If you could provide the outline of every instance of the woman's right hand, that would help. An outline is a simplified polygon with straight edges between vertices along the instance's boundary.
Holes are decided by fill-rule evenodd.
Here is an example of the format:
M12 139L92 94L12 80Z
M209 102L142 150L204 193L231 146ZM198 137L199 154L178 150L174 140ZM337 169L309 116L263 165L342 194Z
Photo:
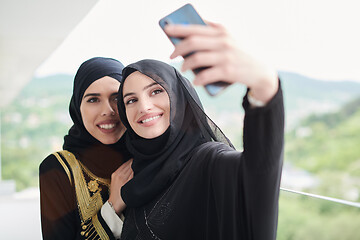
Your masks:
M224 81L230 83L238 83L246 85L251 91L254 98L265 103L269 102L276 93L278 89L278 79L277 72L273 69L266 66L238 47L234 40L223 25L207 22L208 26L196 25L174 25L168 24L165 28L165 32L170 36L184 39L176 45L174 51L170 57L172 59L179 56L185 56L193 52L193 54L185 58L182 67L182 71L191 70L201 67L209 67L194 76L194 85L205 85L220 81Z
M131 167L133 160L131 159L121 165L116 171L112 173L111 178L110 192L110 196L108 201L111 202L112 205L116 213L119 214L124 210L126 206L121 196L121 189L127 182L133 178L133 171Z

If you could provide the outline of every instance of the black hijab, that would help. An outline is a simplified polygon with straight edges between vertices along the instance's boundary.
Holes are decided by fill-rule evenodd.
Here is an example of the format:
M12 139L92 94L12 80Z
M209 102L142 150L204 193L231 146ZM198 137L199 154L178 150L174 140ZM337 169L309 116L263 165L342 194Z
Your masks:
M125 106L123 99L123 84L120 85L118 107L121 120L127 128L126 137L126 144L128 149L134 158L132 167L134 172L134 178L127 183L121 190L122 197L127 206L132 207L138 207L143 205L150 201L157 196L169 186L190 158L192 151L205 142L214 141L221 141L233 147L231 143L214 123L205 114L200 100L195 90L189 81L185 78L173 67L165 63L154 60L144 60L131 64L123 69L123 82L132 73L137 71L151 78L165 89L169 97L170 103L170 126L164 134L154 139L144 139L137 135L131 128L126 116Z
M93 82L105 76L109 76L121 82L122 78L122 71L124 67L122 63L116 60L111 58L96 57L88 60L81 64L74 78L73 93L70 103L69 110L71 118L74 124L70 129L68 133L64 138L63 149L73 153L83 161L86 159L90 162L102 162L97 159L100 156L109 155L103 158L109 159L112 152L118 151L119 152L127 152L125 147L124 138L123 136L117 143L109 145L105 145L93 137L85 128L81 115L80 109L81 101L86 90ZM91 167L93 171L98 171L96 166ZM100 175L110 175L107 173L100 173Z

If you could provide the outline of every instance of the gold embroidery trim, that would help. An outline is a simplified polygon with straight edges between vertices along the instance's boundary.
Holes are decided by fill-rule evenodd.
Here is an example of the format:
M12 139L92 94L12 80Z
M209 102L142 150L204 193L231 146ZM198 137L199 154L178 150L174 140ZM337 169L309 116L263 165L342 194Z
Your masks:
M97 239L101 240L100 236L96 234L96 231L92 222L88 223L89 224L82 223L82 231L79 233L85 238L83 239L89 240L87 239L96 240L94 239L99 240Z
M79 214L82 222L83 222L97 214L97 213L101 208L103 204L102 198L99 190L91 196L90 195L86 181L82 171L82 168L79 161L75 157L73 154L65 150L60 153L65 157L65 158L69 164L72 171L74 177L74 181L75 189L79 210Z
M93 193L98 191L99 189L100 191L103 189L99 188L99 185L97 181L96 180L92 180L88 182L88 187L89 191Z
M69 169L66 165L62 159L59 155L59 154L55 152L55 153L52 154L57 158L57 159L64 169L66 173L67 174L71 185L72 185L71 175Z
M92 219L93 224L96 231L100 237L100 239L105 240L109 240L109 237L104 229L98 219L98 216L96 215L94 215Z

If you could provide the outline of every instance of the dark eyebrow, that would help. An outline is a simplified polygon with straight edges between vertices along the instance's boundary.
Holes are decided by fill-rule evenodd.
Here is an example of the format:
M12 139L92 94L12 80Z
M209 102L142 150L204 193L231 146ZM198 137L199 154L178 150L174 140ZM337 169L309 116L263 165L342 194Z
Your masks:
M143 90L145 90L155 85L160 85L156 82L152 83L144 87ZM135 95L135 93L131 92L126 94L122 97L124 98L131 95Z
M83 99L84 98L91 96L101 96L101 94L99 93L91 93L84 95ZM115 92L111 94L111 97L117 95L118 93L119 92Z
M143 90L145 90L155 85L160 85L156 82L153 83L148 85L143 88Z
M89 93L85 95L84 95L83 99L90 96L100 96L100 94L98 93Z

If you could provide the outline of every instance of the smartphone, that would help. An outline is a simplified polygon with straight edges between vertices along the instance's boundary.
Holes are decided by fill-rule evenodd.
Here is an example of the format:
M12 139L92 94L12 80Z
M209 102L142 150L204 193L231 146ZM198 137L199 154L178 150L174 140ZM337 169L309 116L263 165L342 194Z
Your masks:
M163 18L159 20L159 24L162 29L168 24L181 24L185 25L192 24L206 25L206 24L191 4L186 4ZM209 95L214 96L221 92L224 88L230 85L229 83L221 81L205 85L205 89ZM175 45L180 42L183 38L177 38L168 36L171 42ZM202 67L193 70L194 74L196 74L208 67ZM190 53L183 57L185 58L189 56L194 53Z

